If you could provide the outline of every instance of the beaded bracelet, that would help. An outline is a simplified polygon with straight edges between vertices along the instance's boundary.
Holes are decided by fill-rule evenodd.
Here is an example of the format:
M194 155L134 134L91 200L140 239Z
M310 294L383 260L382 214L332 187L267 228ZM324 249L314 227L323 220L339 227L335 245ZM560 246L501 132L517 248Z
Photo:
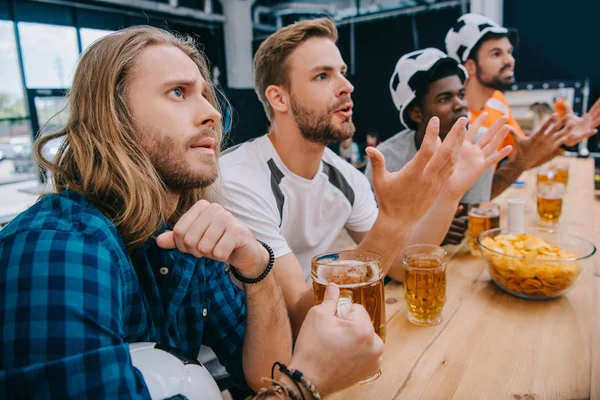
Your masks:
M275 366L278 366L279 371L286 375L287 376L293 381L297 388L302 398L302 400L306 400L303 392L297 381L295 380L294 379L290 371L285 364L277 362L275 362L272 367L271 376L273 379L274 377L274 372Z
M301 371L292 369L291 372L293 381L300 381L305 388L311 393L315 400L321 400L321 396L320 395L313 384L307 379Z
M259 240L256 240L269 252L269 262L267 266L261 275L255 278L246 278L240 274L238 270L231 264L231 271L234 277L244 284L254 284L264 280L269 273L273 266L275 260L273 251L269 245Z

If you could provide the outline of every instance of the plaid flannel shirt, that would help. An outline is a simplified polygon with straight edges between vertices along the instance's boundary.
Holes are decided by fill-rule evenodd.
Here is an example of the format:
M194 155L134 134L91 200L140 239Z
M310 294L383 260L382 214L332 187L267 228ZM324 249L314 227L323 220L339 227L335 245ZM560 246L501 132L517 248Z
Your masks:
M48 195L16 218L0 232L0 398L150 398L141 373L132 366L128 343L150 341L175 347L195 358L202 344L211 346L232 377L239 385L245 386L242 367L242 344L245 332L246 312L245 295L232 283L221 262L192 256L175 250L159 249L153 239L129 253L116 228L100 211L83 196L67 190L59 194Z

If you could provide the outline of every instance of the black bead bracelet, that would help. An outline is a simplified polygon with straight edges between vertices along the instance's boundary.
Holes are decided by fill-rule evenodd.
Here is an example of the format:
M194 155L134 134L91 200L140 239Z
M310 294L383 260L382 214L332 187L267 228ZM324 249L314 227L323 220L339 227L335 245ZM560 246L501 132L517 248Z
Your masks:
M254 284L264 280L269 273L272 268L274 264L274 260L275 260L273 251L269 245L259 240L256 240L269 252L269 261L267 266L261 275L255 278L246 278L240 274L238 270L231 264L231 271L234 277L244 284Z

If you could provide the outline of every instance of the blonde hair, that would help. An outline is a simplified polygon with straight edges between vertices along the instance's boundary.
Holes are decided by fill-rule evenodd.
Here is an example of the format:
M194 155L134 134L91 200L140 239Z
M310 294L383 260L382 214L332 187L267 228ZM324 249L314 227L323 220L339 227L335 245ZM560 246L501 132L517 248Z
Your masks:
M72 87L69 93L70 116L66 125L61 131L43 136L36 142L34 152L41 165L51 172L56 193L69 189L86 197L116 226L130 249L145 242L162 224L175 221L195 203L206 196L208 188L186 190L181 193L175 213L168 216L168 190L152 163L148 154L141 148L133 119L127 104L127 93L130 76L135 73L132 69L141 51L148 46L157 44L174 46L182 51L194 61L207 84L207 98L214 108L220 109L204 55L197 49L192 38L177 36L170 32L147 26L138 26L121 30L105 37L92 44L82 55L75 72ZM43 157L41 151L44 145L51 140L63 136L64 140L52 162ZM218 141L222 136L222 121L215 121Z
M273 110L265 93L268 86L272 85L283 86L289 89L290 85L287 60L290 55L297 47L308 39L316 37L329 39L335 43L338 39L338 33L334 22L328 18L321 18L317 19L300 21L279 30L267 38L260 46L254 58L254 86L257 94L264 107L267 117L271 120L273 116Z

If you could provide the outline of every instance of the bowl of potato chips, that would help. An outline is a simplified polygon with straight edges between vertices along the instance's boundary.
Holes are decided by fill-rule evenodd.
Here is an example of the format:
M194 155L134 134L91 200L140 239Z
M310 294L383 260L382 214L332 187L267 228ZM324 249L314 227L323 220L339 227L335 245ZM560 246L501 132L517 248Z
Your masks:
M560 296L573 286L584 268L585 260L590 258L596 251L594 244L577 236L548 229L540 228L532 228L523 233L508 233L499 227L481 233L477 238L482 256L487 260L489 272L494 282L503 290L516 296L529 299L546 299Z

